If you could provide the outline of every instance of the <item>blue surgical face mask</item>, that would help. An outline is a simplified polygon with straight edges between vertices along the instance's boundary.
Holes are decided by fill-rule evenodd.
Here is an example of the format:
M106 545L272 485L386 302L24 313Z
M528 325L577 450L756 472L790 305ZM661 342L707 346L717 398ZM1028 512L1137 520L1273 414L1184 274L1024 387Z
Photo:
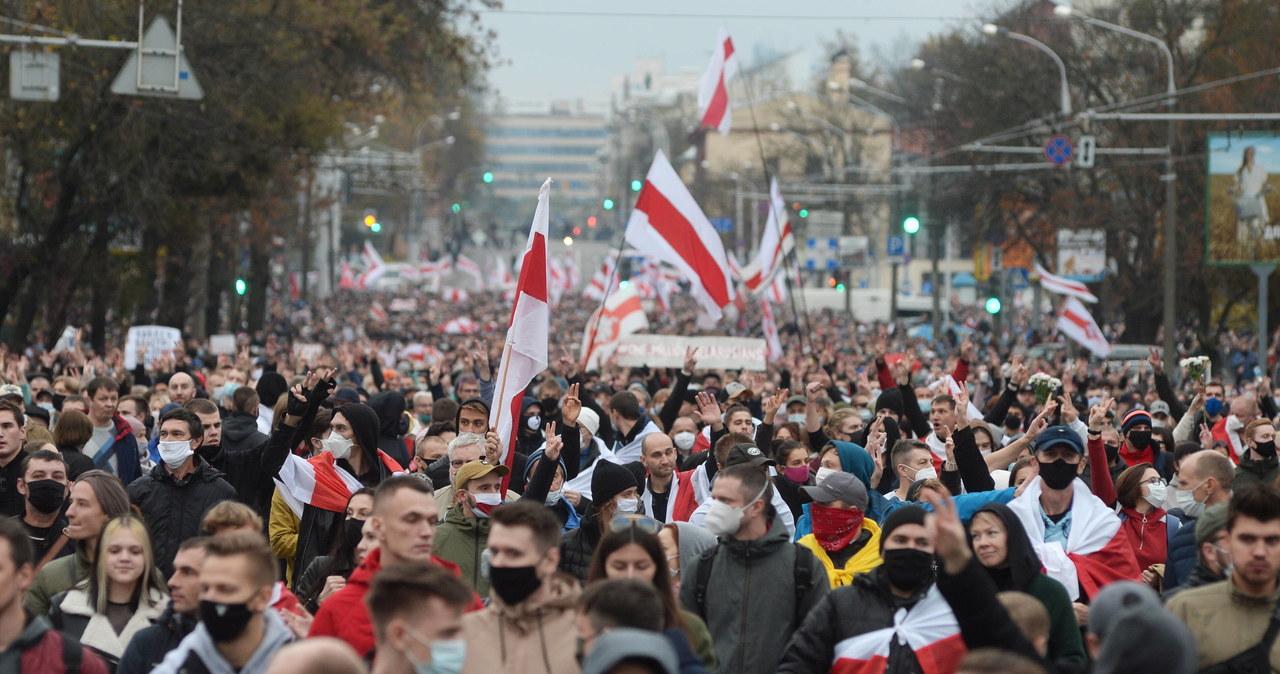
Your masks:
M416 674L458 674L462 670L466 657L466 642L462 639L442 639L429 642L414 631L406 627L406 634L419 643L430 648L432 663L418 663L406 651L405 655L413 667Z
M868 423L872 420L873 414L869 409L863 409L859 410L859 415L863 420L864 422Z
M1222 399L1216 398L1209 398L1205 400L1204 407L1206 413L1211 416L1216 416L1223 410L1223 403Z
M926 413L926 414L931 412L931 400L917 400L920 411Z

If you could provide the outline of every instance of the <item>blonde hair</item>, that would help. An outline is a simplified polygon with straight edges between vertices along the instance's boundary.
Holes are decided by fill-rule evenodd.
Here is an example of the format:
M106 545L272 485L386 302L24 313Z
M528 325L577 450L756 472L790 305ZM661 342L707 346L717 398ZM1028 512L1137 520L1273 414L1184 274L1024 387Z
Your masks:
M228 529L238 529L249 525L259 532L265 528L262 518L249 506L236 501L226 500L216 504L208 510L202 521L202 530L207 535L216 535L221 531Z
M140 606L153 606L151 589L156 589L161 595L166 594L166 585L155 565L154 555L148 532L145 525L141 519L132 515L126 515L110 520L105 526L98 542L98 550L91 572L86 580L90 601L94 606L95 613L105 615L108 609L109 582L108 569L105 559L110 542L116 532L125 531L133 533L139 541L143 549L144 565L142 574L136 582L132 593L131 602Z

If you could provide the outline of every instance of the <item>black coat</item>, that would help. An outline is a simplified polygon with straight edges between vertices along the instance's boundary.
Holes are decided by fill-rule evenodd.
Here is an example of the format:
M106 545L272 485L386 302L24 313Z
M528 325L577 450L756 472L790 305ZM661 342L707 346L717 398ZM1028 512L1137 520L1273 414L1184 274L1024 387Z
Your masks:
M579 527L563 534L560 543L561 558L559 564L559 570L569 574L581 580L585 580L596 548L601 538L601 532L594 513L585 516L581 519Z
M173 649L195 628L196 622L191 618L174 612L171 604L151 626L138 632L129 643L121 658L115 674L147 674L157 667L168 653Z
M253 508L265 522L269 522L271 502L275 487L273 478L279 467L264 467L265 450L269 438L256 429L256 416L234 411L224 422L221 445L212 447L200 447L199 454L212 467L222 473L222 477L235 489L237 500Z
M139 478L128 486L129 501L139 508L150 533L156 565L166 579L173 573L172 562L182 541L200 534L203 517L216 503L236 498L236 490L222 478L222 474L196 455L196 468L182 480L177 479L163 462L153 467L150 473Z
M223 451L230 452L241 452L250 450L259 449L267 442L268 436L257 429L257 416L238 411L232 411L223 421L221 444Z

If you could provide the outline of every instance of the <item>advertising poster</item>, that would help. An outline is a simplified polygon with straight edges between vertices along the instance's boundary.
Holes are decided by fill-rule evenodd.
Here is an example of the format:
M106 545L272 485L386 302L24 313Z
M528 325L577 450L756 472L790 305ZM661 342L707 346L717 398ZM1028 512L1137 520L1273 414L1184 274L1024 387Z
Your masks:
M1280 260L1280 223L1276 219L1276 213L1280 211L1280 136L1269 132L1216 132L1208 134L1208 159L1206 233L1206 262L1210 264L1236 264L1269 263Z

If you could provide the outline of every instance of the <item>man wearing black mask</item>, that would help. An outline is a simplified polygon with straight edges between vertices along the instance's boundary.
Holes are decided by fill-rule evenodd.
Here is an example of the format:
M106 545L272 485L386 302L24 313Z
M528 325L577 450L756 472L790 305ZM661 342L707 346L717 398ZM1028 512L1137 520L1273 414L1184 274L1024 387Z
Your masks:
M1238 489L1254 484L1276 484L1276 479L1280 477L1280 463L1277 459L1275 427L1270 419L1260 418L1249 423L1241 435L1247 448L1236 468L1233 489Z
M912 504L895 510L885 518L880 544L883 564L869 572L855 576L851 585L835 589L820 602L794 634L777 671L792 674L816 674L831 671L874 669L887 672L926 671L932 663L957 663L965 651L952 610L935 586L934 536L925 524L926 510Z
M1127 413L1123 418L1121 429L1124 441L1119 450L1119 457L1125 468L1143 463L1150 463L1167 482L1172 476L1172 455L1156 447L1152 442L1153 419L1147 411L1139 409Z
M272 597L277 565L268 543L260 533L237 532L210 538L205 546L206 555L200 571L201 599L199 609L200 623L164 660L153 672L157 674L173 674L196 671L257 673L264 672L277 651L292 640L292 633L275 611L268 610Z
M17 482L17 489L25 501L25 510L21 517L21 522L27 531L35 552L34 559L38 570L45 562L74 553L74 547L62 531L68 524L60 511L66 500L68 479L66 463L59 452L43 448L28 455L21 463L21 476Z

